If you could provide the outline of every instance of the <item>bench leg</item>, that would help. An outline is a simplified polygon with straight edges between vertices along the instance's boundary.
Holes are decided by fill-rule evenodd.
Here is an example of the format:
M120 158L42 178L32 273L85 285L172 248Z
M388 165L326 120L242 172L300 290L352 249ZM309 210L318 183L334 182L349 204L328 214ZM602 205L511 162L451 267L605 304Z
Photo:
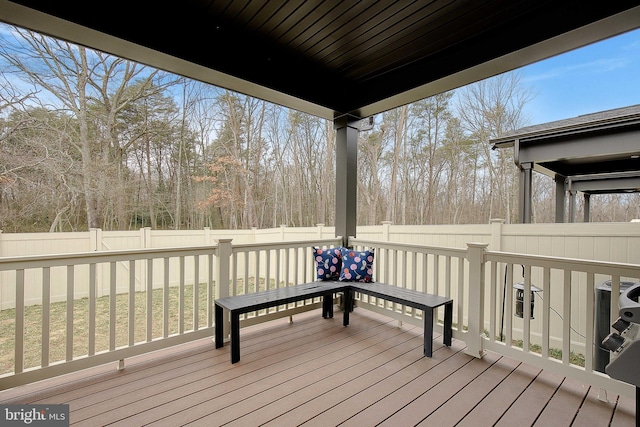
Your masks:
M344 299L343 322L343 326L348 326L349 324L349 319L350 307L352 307L353 301L353 291L349 289L348 289L343 292Z
M214 337L215 341L215 348L219 348L223 347L224 343L223 330L224 329L223 322L223 308L214 303L214 311L215 333Z
M239 313L231 313L231 339L230 337L231 345L231 364L238 362L240 359L240 328Z
M323 318L333 318L333 294L329 294L331 295L324 295L323 298Z
M428 357L432 357L433 339L433 309L429 307L423 311L424 329L424 356Z
M444 314L443 337L443 341L444 345L448 346L452 346L452 321L453 303L452 302L445 304L444 308L445 312Z

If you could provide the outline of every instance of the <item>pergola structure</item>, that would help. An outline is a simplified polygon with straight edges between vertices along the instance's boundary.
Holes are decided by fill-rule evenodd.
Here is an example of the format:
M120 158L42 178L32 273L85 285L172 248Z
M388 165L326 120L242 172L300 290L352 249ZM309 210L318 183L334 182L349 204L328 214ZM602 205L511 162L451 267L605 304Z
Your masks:
M355 236L356 225L357 134L361 120L381 112L536 62L640 27L640 2L627 0L585 3L579 0L430 0L329 1L305 0L225 0L131 1L116 0L82 3L65 0L0 0L0 20L68 41L334 121L337 132L336 197L336 236Z
M584 194L584 222L590 222L590 195L595 194L604 194L640 192L640 105L631 106L523 128L497 139L491 141L493 148L513 148L515 165L519 168L519 222L530 223L532 219L532 176L534 171L542 173L554 179L556 186L556 222L574 222L576 197L578 192ZM567 195L569 199L567 215Z

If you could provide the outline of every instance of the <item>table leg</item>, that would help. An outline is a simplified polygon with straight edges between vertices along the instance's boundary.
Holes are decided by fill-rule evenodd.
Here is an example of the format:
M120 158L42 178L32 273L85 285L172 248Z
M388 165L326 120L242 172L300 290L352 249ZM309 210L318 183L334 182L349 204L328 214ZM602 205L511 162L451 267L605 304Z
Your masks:
M240 327L239 314L231 312L231 339L230 337L231 344L231 364L238 362L240 359Z
M215 333L214 337L215 341L215 348L219 348L223 347L224 343L223 330L224 329L223 324L223 308L214 303L214 311Z
M444 321L443 330L443 343L447 346L452 346L452 320L453 304L454 303L450 302L445 305Z
M433 310L431 307L427 307L423 312L424 328L424 356L428 357L432 357L433 337Z

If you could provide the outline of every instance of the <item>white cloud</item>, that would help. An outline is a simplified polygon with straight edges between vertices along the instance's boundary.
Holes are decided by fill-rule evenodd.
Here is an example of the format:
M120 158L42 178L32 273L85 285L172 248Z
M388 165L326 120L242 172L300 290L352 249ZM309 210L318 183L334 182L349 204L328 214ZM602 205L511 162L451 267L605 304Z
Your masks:
M544 70L543 72L531 74L527 74L523 81L530 82L560 78L571 77L577 74L585 75L586 74L597 74L606 73L627 67L631 62L630 58L620 57L615 58L603 58L592 61L573 64L569 64Z

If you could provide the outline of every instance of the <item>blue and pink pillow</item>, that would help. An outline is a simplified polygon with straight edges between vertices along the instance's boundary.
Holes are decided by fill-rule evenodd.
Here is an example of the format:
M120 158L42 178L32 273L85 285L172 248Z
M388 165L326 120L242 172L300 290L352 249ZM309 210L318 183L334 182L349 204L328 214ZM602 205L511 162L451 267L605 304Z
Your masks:
M322 249L318 247L314 247L314 257L316 268L317 280L324 281L337 281L339 278L342 265L341 258L342 260L342 252L340 247L327 249Z
M342 281L367 282L373 282L373 272L374 250L359 251L345 248L341 248L342 256L342 267L340 271L339 280Z
M316 270L316 274L317 280L324 281L340 281L347 282L352 281L369 283L367 282L373 282L373 271L374 249L361 251L340 247L325 249L318 247L313 247L313 254Z

